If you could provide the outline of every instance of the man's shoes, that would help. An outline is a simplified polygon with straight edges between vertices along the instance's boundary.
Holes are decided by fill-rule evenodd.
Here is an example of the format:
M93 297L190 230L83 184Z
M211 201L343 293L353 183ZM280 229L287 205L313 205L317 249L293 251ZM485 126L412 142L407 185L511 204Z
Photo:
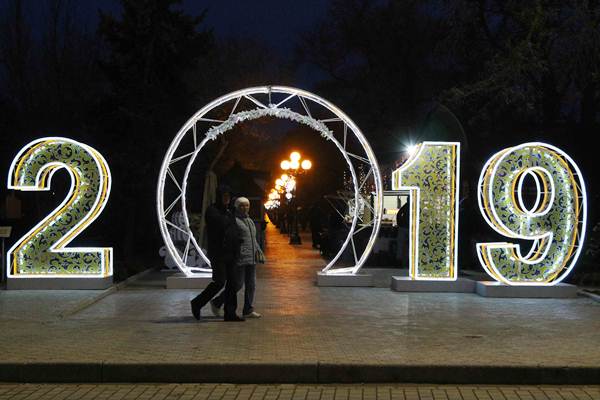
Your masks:
M246 320L236 315L232 315L234 316L226 316L224 317L224 321L229 322L242 322Z
M262 316L261 314L254 311L251 312L242 316L245 318L261 318Z
M216 306L213 302L212 300L208 303L210 303L210 306L212 314L216 317L222 317L223 315L221 311L221 308Z
M201 316L200 312L200 308L196 302L195 303L195 299L190 302L191 306L191 310L193 315L196 320L200 320Z

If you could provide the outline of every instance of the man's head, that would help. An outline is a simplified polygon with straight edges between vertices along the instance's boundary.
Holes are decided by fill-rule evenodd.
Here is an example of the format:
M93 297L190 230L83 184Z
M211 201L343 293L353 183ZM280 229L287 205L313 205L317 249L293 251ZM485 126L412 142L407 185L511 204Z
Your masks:
M250 206L250 203L248 199L244 197L238 197L235 201L235 206L236 210L245 215L248 215L249 210Z
M222 192L221 195L221 201L223 205L227 206L229 205L231 200L231 196L229 192Z
M225 206L229 206L231 199L231 189L226 185L220 185L217 189L217 202Z

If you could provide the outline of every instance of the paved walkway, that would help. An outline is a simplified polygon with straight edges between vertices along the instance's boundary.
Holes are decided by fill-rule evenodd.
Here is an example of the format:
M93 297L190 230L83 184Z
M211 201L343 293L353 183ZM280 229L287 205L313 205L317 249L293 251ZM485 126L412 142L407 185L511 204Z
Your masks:
M87 304L99 293L86 291L0 291L0 322L2 338L0 342L0 381L56 381L90 382L111 381L192 382L347 382L528 383L600 383L600 304L587 298L567 299L503 299L483 298L473 294L396 293L384 288L319 288L314 285L315 275L324 263L307 241L301 246L288 246L286 238L271 227L268 232L267 265L259 266L256 308L265 317L240 323L225 323L215 317L196 322L190 314L189 301L197 291L164 289L164 274L150 276L145 280L117 291L92 304Z
M40 399L125 400L161 399L178 400L338 400L593 400L600 399L600 386L567 387L553 386L447 386L403 385L320 385L316 386L302 385L242 385L220 384L173 384L151 385L111 384L95 385L91 384L71 385L0 384L0 400Z

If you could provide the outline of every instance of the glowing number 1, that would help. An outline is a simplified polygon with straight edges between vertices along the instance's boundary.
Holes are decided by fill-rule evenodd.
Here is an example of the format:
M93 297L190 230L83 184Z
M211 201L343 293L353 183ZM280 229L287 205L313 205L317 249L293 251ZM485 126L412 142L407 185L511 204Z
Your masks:
M71 178L71 188L63 202L49 215L14 244L8 252L8 276L13 278L42 277L103 277L112 275L112 248L75 248L66 246L101 213L108 199L111 185L110 171L104 158L95 150L89 146L66 138L50 137L36 140L28 144L20 151L11 164L8 180L8 188L25 191L49 191L53 173L62 168L67 170Z
M409 275L414 280L457 280L457 241L459 184L460 142L422 142L413 154L402 167L395 171L392 180L393 190L409 190L410 194Z

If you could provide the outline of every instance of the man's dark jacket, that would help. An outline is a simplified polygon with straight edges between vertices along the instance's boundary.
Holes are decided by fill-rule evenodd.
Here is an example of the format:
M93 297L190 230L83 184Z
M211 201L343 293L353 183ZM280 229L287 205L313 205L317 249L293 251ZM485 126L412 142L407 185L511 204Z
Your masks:
M214 204L207 208L205 216L207 235L207 252L208 258L212 261L234 261L239 255L240 246L238 233L234 215L225 205L218 204Z

